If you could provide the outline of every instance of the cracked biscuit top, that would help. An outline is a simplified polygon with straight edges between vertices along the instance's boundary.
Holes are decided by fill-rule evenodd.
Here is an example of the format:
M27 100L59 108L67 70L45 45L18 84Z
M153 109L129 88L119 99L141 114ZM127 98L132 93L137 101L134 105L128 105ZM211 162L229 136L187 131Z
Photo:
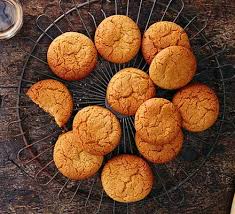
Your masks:
M113 113L109 111L109 110L99 106L88 106L79 111L76 115L73 122L73 129L74 133L80 137L81 141L81 145L84 150L92 154L97 155L104 155L110 152L115 149L120 142L121 134L121 128L120 124L118 120Z
M63 79L68 80L78 80L82 79L88 75L93 70L96 65L97 61L97 52L95 47L92 41L86 36L80 33L74 32L66 32L54 39L48 48L47 57L48 64L52 71L58 76Z
M165 163L170 161L175 158L180 151L182 147L183 141L183 134L181 130L180 130L176 137L167 143L166 143L163 145L155 145L145 142L137 133L135 139L136 145L140 153L148 160L154 163Z
M95 33L95 44L98 51L101 56L108 61L115 63L125 63L129 61L136 56L140 48L141 42L141 34L139 29L137 25L133 20L126 16L122 15L113 15L103 20L98 27Z
M80 141L79 137L76 135L74 135L72 131L71 131L64 134L60 135L55 145L53 155L54 162L59 171L65 176L71 179L75 180L79 180L88 178L92 176L98 171L102 164L103 160L103 156L98 156L90 154L86 152L81 149L79 141Z
M184 128L190 131L194 132L198 132L203 131L211 127L216 121L218 117L219 113L219 102L217 97L214 91L207 86L199 83L195 83L187 86L178 91L174 97L173 100L174 105L178 108L182 118L182 124Z
M143 103L139 108L136 113L135 118L135 127L136 131L141 137L145 141L151 144L160 145L164 145L162 144L169 143L173 139L174 139L179 132L181 128L181 118L179 112L171 102L165 99L161 98L152 98Z
M58 81L51 79L46 79L48 80L43 80L33 84L27 92L27 94L31 99L36 104L45 111L47 112L54 117L55 120L59 127L63 127L66 124L70 117L72 113L73 107L73 102L72 97L69 91L65 85Z
M126 68L116 73L113 77L109 83L106 94L107 101L111 108L120 113L124 115L134 115L141 104L147 100L155 96L155 88L153 83L149 76L144 72L138 69L134 68Z
M134 202L141 200L147 196L150 192L152 188L153 184L153 174L148 164L141 158L134 155L125 154L114 157L105 164L101 176L102 185L105 191L109 197L116 201L125 203Z
M162 50L170 46L182 46L186 48L190 49L190 43L187 35L183 28L176 24L172 22L164 21L160 21L150 26L144 34L142 42L142 53L147 63L150 64L157 53L158 53Z
M149 72L150 77L155 84L160 87L164 89L177 89L182 87L188 84L193 78L195 74L197 66L195 57L192 52L188 49L180 46L170 46L157 54L150 65Z

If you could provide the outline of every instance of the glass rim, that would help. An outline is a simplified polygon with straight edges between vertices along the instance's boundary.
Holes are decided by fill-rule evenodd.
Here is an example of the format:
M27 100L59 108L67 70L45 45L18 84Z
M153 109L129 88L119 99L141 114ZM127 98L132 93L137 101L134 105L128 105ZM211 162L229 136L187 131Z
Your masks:
M1 33L0 31L0 40L7 39L9 39L16 35L16 34L21 28L23 24L23 11L21 3L17 0L4 0L2 1L8 2L14 6L16 10L16 17L17 17L14 24L10 29L5 32Z

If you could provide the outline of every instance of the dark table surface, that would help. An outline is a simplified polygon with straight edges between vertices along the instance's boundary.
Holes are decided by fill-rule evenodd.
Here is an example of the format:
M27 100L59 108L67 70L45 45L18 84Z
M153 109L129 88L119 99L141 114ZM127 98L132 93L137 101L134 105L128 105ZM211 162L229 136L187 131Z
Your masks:
M7 124L15 118L15 113L7 113L4 109L0 109L0 209L0 213L84 213L81 207L82 205L77 201L68 205L63 201L57 200L58 185L51 185L43 188L24 173L16 162L17 140L9 140L6 138L7 128ZM159 211L156 213L190 213L223 214L229 213L234 192L235 174L235 138L231 136L220 139L219 143L209 159L200 171L192 178L193 188L196 193L195 197L187 196L184 204L178 207L170 206L159 206L156 202L152 202L141 208L130 208L129 213L154 213L154 211ZM19 75L26 55L17 47L24 44L20 36L28 36L36 38L39 32L35 25L35 20L39 14L46 13L53 18L60 14L57 0L46 1L44 0L23 0L24 20L24 24L20 33L14 38L8 41L0 42L0 101L3 100L4 95L9 95L7 105L14 106L14 96L10 95L15 93ZM199 16L202 22L208 19L208 24L205 32L208 37L215 39L214 43L219 47L226 45L227 48L224 54L223 60L223 64L234 63L235 57L234 53L235 41L235 1L219 0L185 0L186 10L190 12L195 11ZM234 81L229 81L231 96L228 96L228 110L231 117L227 120L232 120L235 112L234 85ZM108 213L108 210L101 213Z

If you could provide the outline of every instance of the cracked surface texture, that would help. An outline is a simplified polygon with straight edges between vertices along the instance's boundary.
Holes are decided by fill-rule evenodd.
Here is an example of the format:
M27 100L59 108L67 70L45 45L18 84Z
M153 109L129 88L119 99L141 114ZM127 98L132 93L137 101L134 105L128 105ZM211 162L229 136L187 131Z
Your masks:
M27 92L27 96L29 96L33 102L37 104L41 108L48 113L53 116L55 120L59 127L63 127L66 124L70 117L72 113L73 107L73 100L71 95L69 91L65 85L58 81L51 79L46 79L48 80L43 80L33 84Z
M98 171L102 164L103 160L103 156L99 156L93 155L88 153L83 150L82 149L79 142L81 140L77 137L79 136L74 135L72 131L71 131L64 134L60 135L55 145L53 155L54 162L59 171L65 176L71 179L75 180L79 180L88 178L92 176Z
M156 93L154 85L152 81L148 75L144 71L134 68L126 68L116 73L110 81L107 89L106 96L109 105L116 111L122 114L127 115L134 115L141 104L147 100L154 97Z
M135 118L135 127L136 131L141 137L145 141L151 144L162 145L171 141L179 132L181 128L181 118L179 112L171 102L165 99L161 98L152 98L143 103L139 108L136 113Z
M109 110L99 106L88 106L79 111L76 115L73 122L73 129L74 133L80 137L81 141L81 145L84 150L92 154L97 155L103 155L107 154L116 148L116 146L120 143L121 133L121 128L120 124L118 120L113 113L109 111Z
M150 64L157 53L158 53L162 50L170 46L182 46L186 48L190 49L190 43L187 35L183 28L176 24L172 22L164 21L160 21L162 22L157 22L149 27L145 33L144 34L142 42L142 53L147 63Z
M125 63L131 60L138 52L140 48L141 44L141 34L139 29L137 25L133 20L126 16L122 15L113 15L103 20L98 27L95 33L95 44L98 51L101 56L105 59L111 62L116 63Z
M74 32L66 32L54 39L50 45L47 54L47 58L48 64L52 71L58 76L63 79L68 80L78 80L82 79L88 75L93 70L96 65L97 61L97 52L95 46L91 40L86 36L80 33Z
M156 55L151 64L149 69L149 73L150 77L155 84L160 87L164 89L177 89L182 87L188 84L192 80L197 68L196 58L190 50L186 48L178 46L171 46L161 51L161 52Z
M181 130L180 130L176 137L167 143L166 143L163 145L155 145L147 143L137 134L136 135L135 139L136 145L140 153L148 160L154 163L165 163L170 161L175 158L180 151L182 147L183 141L183 134Z
M203 131L207 129L213 125L216 121L218 117L219 113L219 101L214 91L204 84L196 83L197 84L192 84L185 87L178 91L174 97L173 102L180 112L182 119L182 124L184 128L190 131L194 132L198 132Z
M150 192L152 188L153 182L153 174L148 164L141 158L134 155L124 154L115 157L108 161L104 167L101 176L102 185L105 191L109 197L116 201L125 203L138 201L146 197Z

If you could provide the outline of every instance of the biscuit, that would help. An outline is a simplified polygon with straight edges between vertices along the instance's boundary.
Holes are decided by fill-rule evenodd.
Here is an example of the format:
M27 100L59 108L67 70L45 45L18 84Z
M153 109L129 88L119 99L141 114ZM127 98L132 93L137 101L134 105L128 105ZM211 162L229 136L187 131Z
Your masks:
M53 155L54 162L59 171L65 176L73 180L80 180L88 178L92 176L98 171L102 164L103 160L103 156L98 156L90 154L81 149L79 141L80 141L79 137L75 135L74 135L72 131L71 131L64 134L60 135L55 145Z
M147 196L150 192L152 188L153 184L153 174L148 164L141 158L134 155L124 154L115 157L108 161L104 167L102 171L101 178L102 185L104 190L107 194L111 198L116 201L125 203L134 202L141 200Z
M96 30L95 35L95 44L98 51L101 56L108 61L115 63L125 63L129 61L136 56L140 48L141 44L141 34L139 29L137 25L133 20L126 16L122 15L113 15L103 20L99 25Z
M174 139L179 132L181 128L181 118L179 112L171 102L165 99L161 98L152 98L143 103L138 109L135 116L135 127L136 131L141 137L145 141L151 144L160 145L164 145L162 144L169 143L173 139Z
M91 40L86 36L80 33L74 32L66 32L54 39L48 48L47 57L48 64L54 74L65 80L79 80L89 75L91 71L95 68L97 61L97 52L95 46Z
M214 91L204 84L196 83L197 84L192 84L185 87L176 93L173 99L173 103L178 109L181 115L182 119L182 126L189 131L196 132L204 131L212 126L216 121L218 117L219 113L219 102L217 97Z
M152 81L146 73L138 69L134 68L125 68L114 75L110 81L107 89L106 96L108 103L112 109L124 115L134 115L137 110L142 103L149 99L154 97L156 93L155 91L155 87Z
M59 127L63 127L66 124L70 117L72 113L73 109L73 100L71 95L69 91L65 85L58 81L51 79L46 79L48 80L43 80L33 84L27 92L27 96L29 96L33 102L37 104L41 108L48 113L53 116L55 120Z
M167 143L166 143L163 145L155 145L147 143L143 140L141 139L140 135L136 134L135 140L137 148L142 155L148 160L154 163L159 163L159 164L168 162L175 158L180 151L182 147L183 141L183 134L181 130L180 130L176 137Z
M190 49L190 44L189 39L186 33L183 28L176 24L172 22L164 21L159 21L161 22L157 22L149 27L145 33L144 32L142 43L142 53L144 58L149 65L158 52L159 53L162 50L170 46L182 46L186 48Z
M81 141L81 145L84 150L92 154L97 155L104 155L114 150L116 146L120 143L121 133L121 128L120 124L118 120L113 113L109 111L109 110L99 106L88 106L79 111L76 115L73 122L73 129L74 133L80 137Z
M188 84L192 80L197 68L196 59L192 52L188 49L180 46L171 46L166 48L157 54L150 65L149 72L150 77L155 84L160 87L164 89L177 89L182 87Z

